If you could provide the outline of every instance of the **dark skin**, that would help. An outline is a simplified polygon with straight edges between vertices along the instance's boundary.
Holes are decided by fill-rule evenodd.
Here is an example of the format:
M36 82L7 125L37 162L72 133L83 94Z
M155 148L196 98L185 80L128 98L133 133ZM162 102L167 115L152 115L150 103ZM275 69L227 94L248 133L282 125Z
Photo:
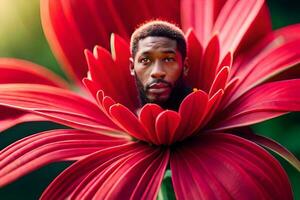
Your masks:
M178 104L186 94L180 94L182 93L186 93L183 81L183 76L187 74L188 69L185 64L187 59L183 59L181 54L178 50L176 41L169 38L153 36L139 40L138 47L135 57L130 59L130 66L131 74L135 76L141 99L143 104L148 103L155 103L165 108L177 110L179 105L171 105L174 104Z

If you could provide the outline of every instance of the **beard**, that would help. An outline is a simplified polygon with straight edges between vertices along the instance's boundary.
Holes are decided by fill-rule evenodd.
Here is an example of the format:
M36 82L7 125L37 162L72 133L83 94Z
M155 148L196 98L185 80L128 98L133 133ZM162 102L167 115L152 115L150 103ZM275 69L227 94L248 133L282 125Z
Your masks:
M142 105L144 105L148 103L154 103L159 105L163 108L165 109L178 110L180 103L189 92L187 87L186 87L184 83L183 74L181 74L177 81L176 81L174 85L171 84L162 79L156 79L144 86L137 76L136 72L135 75L135 80L137 88L139 93L139 97ZM167 100L163 101L158 101L150 100L147 96L147 91L150 87L149 86L154 83L163 83L167 85L171 88L171 92L169 97Z

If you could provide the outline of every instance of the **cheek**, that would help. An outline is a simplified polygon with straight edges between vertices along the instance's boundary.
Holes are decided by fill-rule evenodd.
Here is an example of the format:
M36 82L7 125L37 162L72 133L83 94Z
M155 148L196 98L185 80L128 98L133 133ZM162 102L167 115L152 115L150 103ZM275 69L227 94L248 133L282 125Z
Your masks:
M182 72L182 67L178 66L180 65L176 65L174 66L169 68L169 72L166 74L169 74L169 78L168 78L171 83L172 81L173 85L179 78Z
M135 71L137 77L143 85L144 86L146 85L148 80L150 76L149 70L146 69L141 67L137 67L136 66Z

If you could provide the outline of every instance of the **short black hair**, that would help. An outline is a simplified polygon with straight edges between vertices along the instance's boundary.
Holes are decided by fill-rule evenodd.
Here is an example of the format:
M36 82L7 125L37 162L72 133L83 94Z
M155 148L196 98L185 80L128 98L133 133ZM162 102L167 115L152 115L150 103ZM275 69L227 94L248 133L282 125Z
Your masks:
M145 23L139 26L134 32L131 37L130 46L131 56L134 58L137 52L138 48L138 42L143 39L147 37L155 36L160 37L165 37L176 41L177 43L177 48L181 54L183 59L186 57L187 48L186 41L184 35L184 34L180 28L174 24L171 23L166 21L158 20L154 20Z

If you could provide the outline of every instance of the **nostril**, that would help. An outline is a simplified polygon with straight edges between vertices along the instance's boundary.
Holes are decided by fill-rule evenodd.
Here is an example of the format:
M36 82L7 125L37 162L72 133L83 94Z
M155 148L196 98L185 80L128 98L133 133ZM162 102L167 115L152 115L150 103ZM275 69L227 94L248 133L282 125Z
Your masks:
M166 73L162 71L156 71L152 73L151 76L153 78L164 78L166 75Z

